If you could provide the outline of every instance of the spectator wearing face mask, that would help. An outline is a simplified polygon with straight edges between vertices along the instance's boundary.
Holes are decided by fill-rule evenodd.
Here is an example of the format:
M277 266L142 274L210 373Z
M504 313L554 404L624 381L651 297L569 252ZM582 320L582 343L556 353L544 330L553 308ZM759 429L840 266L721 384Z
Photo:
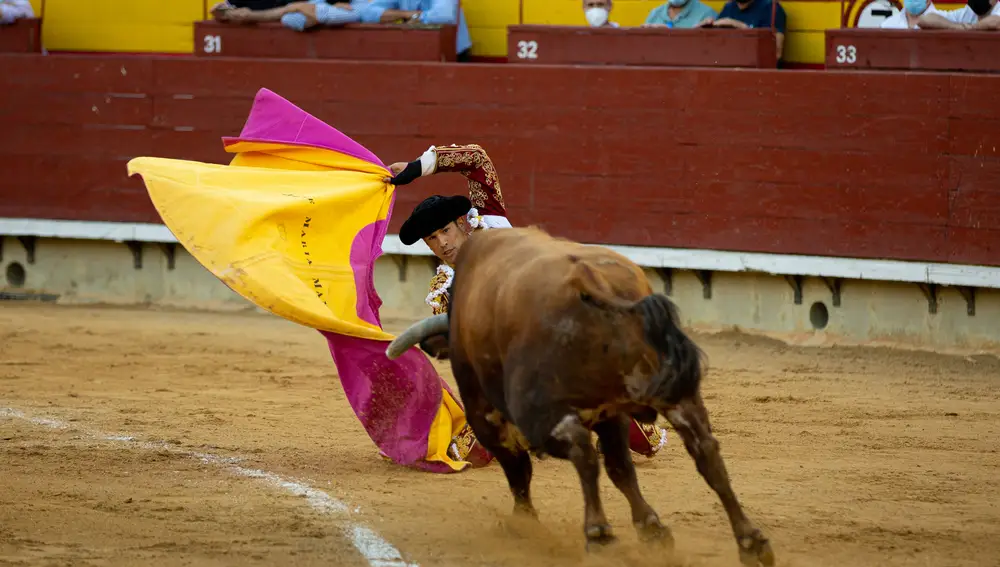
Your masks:
M34 12L29 0L0 0L0 24L13 24L17 19L34 18Z
M610 21L610 15L612 7L612 0L584 0L583 5L585 18L591 27L620 27L617 23Z
M879 28L886 29L920 29L918 24L920 17L926 14L943 14L934 5L932 1L928 0L904 0L903 5L903 10L882 22Z
M928 29L953 29L976 30L987 30L996 31L1000 30L1000 7L997 0L968 0L967 6L957 10L925 14L919 18L918 22L921 28Z
M716 18L718 14L709 6L698 0L669 0L668 2L657 7L650 12L642 27L694 28L703 20Z
M717 18L707 18L699 23L699 27L703 26L736 28L737 29L772 28L772 10L774 13L774 28L776 43L776 52L778 60L782 60L784 39L786 31L786 14L781 4L774 0L730 0L723 7ZM772 2L777 3L775 7Z

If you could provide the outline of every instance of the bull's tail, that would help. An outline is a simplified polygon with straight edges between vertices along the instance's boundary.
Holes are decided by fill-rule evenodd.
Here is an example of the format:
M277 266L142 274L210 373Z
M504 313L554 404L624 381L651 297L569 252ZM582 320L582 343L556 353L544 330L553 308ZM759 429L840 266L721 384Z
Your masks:
M694 396L699 388L703 372L703 352L679 326L679 316L675 305L664 294L654 293L635 303L635 310L641 315L646 340L660 355L661 369L650 385L648 395L669 404L675 403L681 399Z
M680 327L676 306L665 295L657 293L649 295L638 301L632 301L618 297L609 282L587 262L575 256L570 256L573 265L568 276L568 283L579 292L583 300L613 311L635 314L641 319L646 340L660 355L661 370L650 386L649 395L667 403L673 403L680 399L694 395L700 386L702 374L703 353Z

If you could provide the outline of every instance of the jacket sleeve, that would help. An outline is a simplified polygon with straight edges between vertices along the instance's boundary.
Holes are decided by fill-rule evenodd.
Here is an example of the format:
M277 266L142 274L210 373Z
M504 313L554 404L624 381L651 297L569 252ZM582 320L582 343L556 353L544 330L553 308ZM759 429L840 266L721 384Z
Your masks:
M420 158L422 176L445 172L459 173L468 179L469 199L481 215L493 215L506 217L507 214L496 169L485 150L477 144L453 145L446 146L431 146Z

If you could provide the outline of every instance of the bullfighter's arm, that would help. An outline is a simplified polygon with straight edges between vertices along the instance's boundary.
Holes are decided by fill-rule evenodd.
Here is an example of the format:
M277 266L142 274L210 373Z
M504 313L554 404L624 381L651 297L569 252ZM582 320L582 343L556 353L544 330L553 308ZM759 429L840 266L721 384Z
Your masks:
M496 168L484 149L475 143L466 145L432 146L417 159L407 164L393 164L390 168L395 175L390 182L396 185L402 185L410 182L419 177L432 175L436 173L451 172L460 173L468 179L469 199L481 215L507 216Z

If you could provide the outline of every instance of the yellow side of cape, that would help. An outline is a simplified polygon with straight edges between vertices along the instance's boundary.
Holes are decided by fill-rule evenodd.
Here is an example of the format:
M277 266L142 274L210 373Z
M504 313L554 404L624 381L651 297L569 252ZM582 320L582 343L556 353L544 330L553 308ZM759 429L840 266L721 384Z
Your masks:
M238 153L229 166L170 159L143 157L128 162L129 175L141 173L150 196L163 221L185 248L205 267L237 293L265 310L307 327L374 340L392 340L393 336L358 317L356 305L359 292L350 262L351 246L359 232L374 220L386 220L394 187L382 181L388 172L380 166L333 151L288 145L239 142L226 149Z

